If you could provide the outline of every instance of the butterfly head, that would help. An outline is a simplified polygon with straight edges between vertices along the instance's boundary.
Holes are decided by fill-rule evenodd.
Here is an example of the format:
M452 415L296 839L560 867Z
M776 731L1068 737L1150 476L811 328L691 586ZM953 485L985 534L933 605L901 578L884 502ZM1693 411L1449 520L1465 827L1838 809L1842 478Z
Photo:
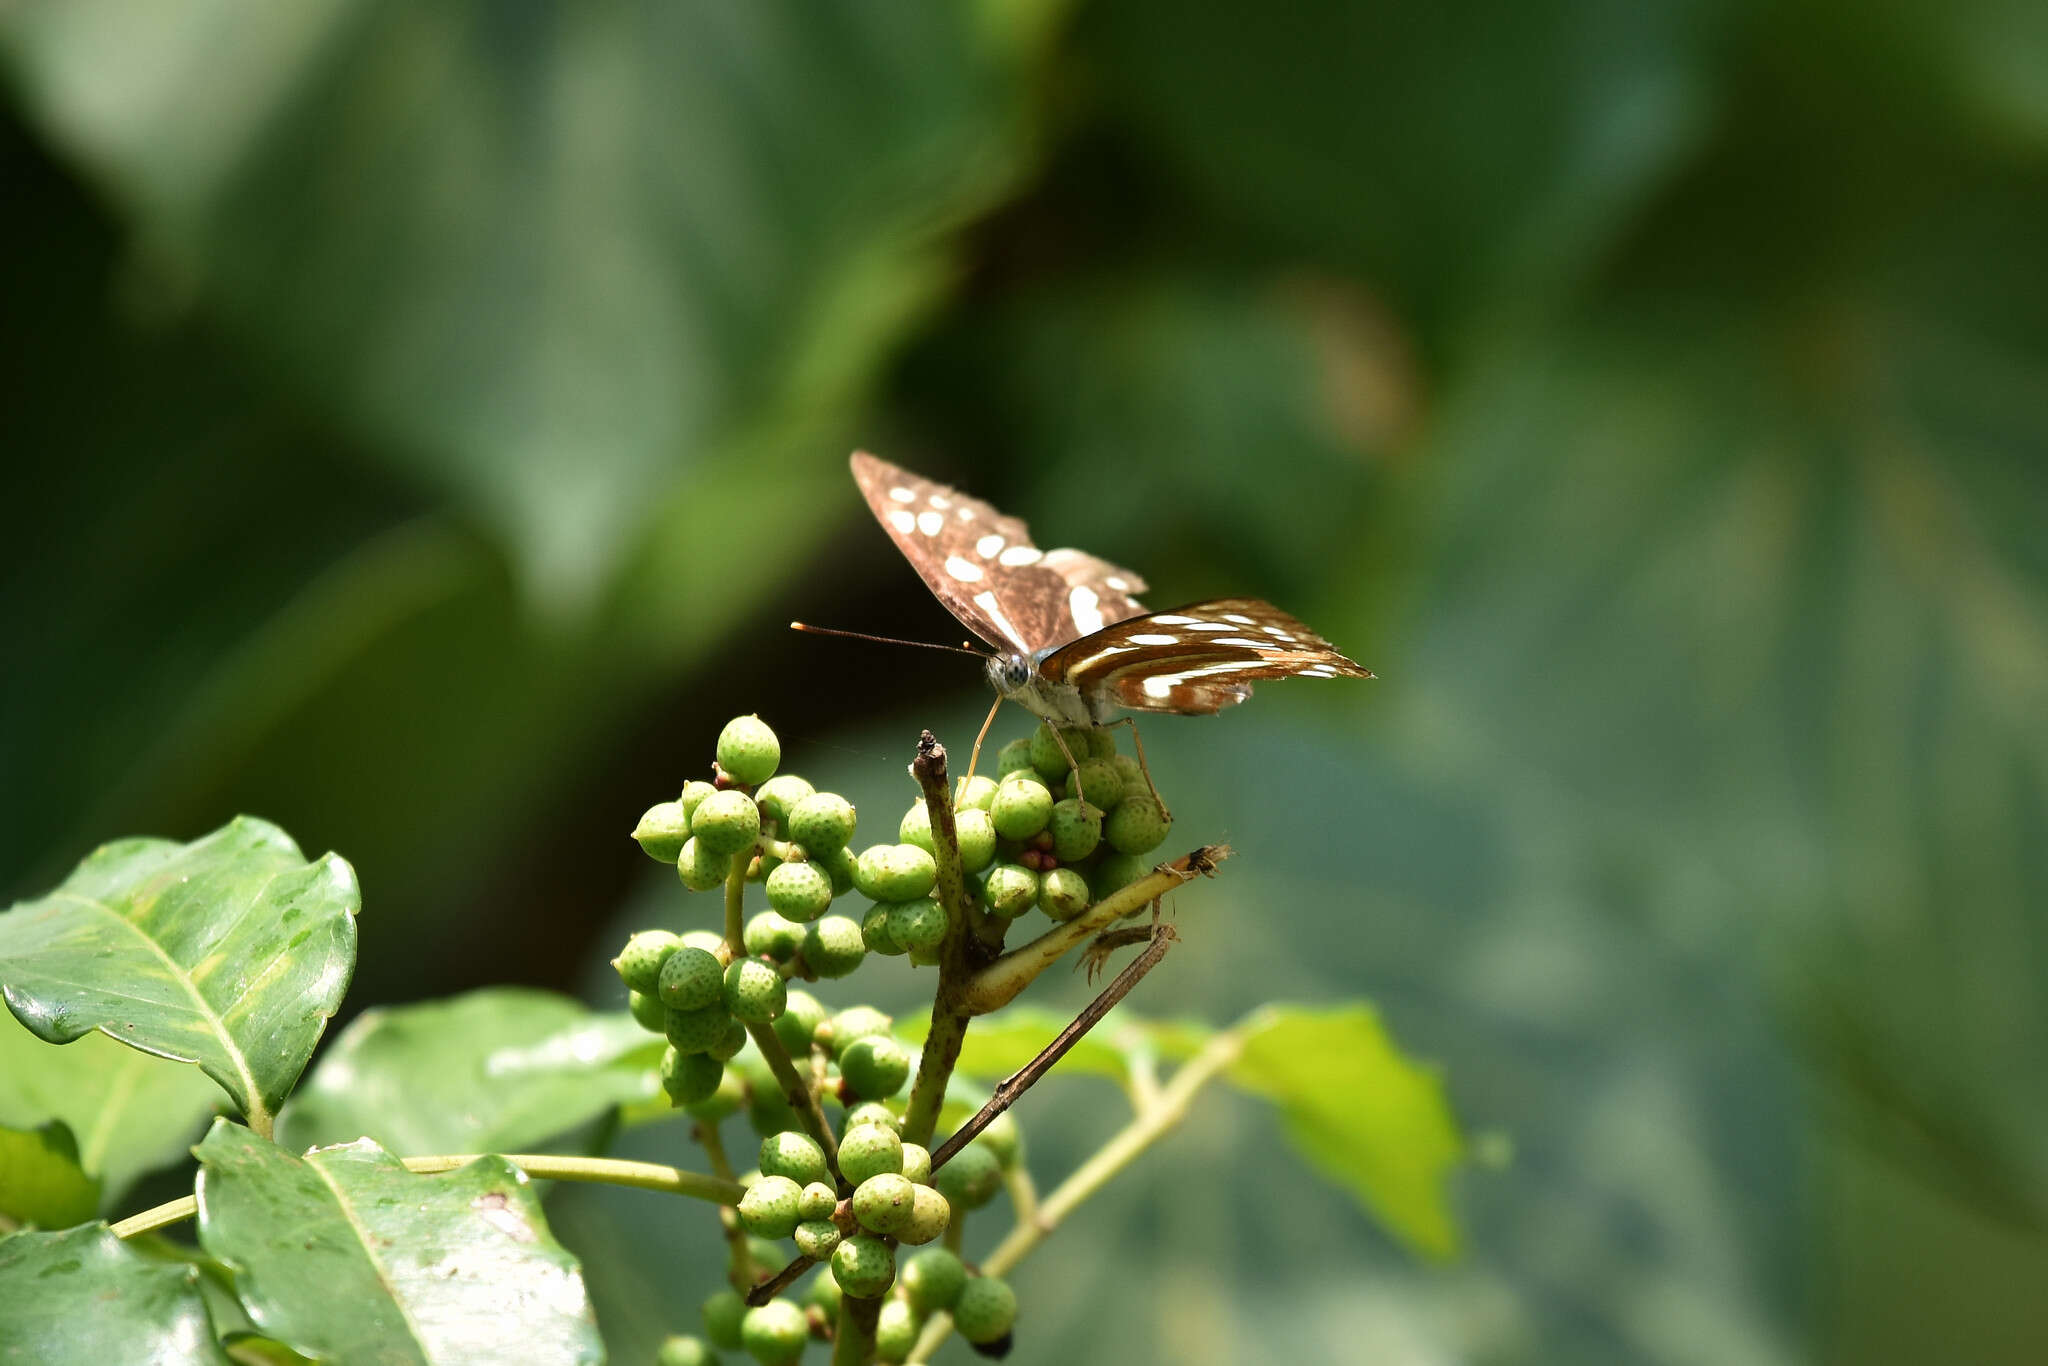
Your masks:
M991 685L1005 697L1013 696L1030 688L1037 671L1036 661L1031 657L1016 653L990 655L986 664L986 672Z

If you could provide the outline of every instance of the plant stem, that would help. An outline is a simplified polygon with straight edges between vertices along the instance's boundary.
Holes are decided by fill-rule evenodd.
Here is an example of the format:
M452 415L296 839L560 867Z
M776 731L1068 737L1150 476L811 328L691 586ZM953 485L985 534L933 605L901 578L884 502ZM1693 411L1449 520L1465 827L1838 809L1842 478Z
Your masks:
M971 935L944 748L929 730L922 732L911 772L920 785L929 817L936 869L936 893L947 917L947 929L939 950L939 972L928 1031L905 1114L903 1133L904 1141L929 1146L949 1080L959 1056L971 1012L964 1008L962 997L973 971L968 958Z
M721 1207L718 1212L722 1235L728 1245L728 1280L735 1290L745 1290L755 1279L748 1239L733 1207ZM715 1121L699 1120L693 1127L694 1136L703 1148L714 1173L722 1179L734 1181L735 1173L724 1147L722 1135Z
M499 1154L532 1178L620 1185L695 1197L726 1206L737 1205L745 1190L738 1183L659 1164L626 1160L550 1154ZM114 1234L124 1239L193 1217L197 1209L196 1198L188 1195L137 1214L112 1225ZM484 1154L416 1156L402 1160L410 1171L423 1174L449 1171L475 1161Z
M981 1266L984 1274L1001 1277L1023 1261L1064 1219L1185 1118L1194 1096L1241 1055L1247 1033L1242 1026L1218 1034L1175 1073L1154 1104L1138 1115L1046 1197L1029 1218L1023 1216ZM952 1330L952 1316L942 1310L931 1316L906 1363L926 1363Z
M725 937L729 950L735 959L745 956L743 937L743 914L746 872L753 851L749 848L735 855L725 883Z
M841 1301L837 1330L830 1366L864 1366L872 1360L874 1349L874 1332L881 1305L881 1299L862 1299L846 1294Z
M837 1144L817 1096L798 1071L785 1046L770 1024L749 1023L745 1027L781 1087L784 1097L795 1111L805 1130L822 1148L831 1171L837 1176Z

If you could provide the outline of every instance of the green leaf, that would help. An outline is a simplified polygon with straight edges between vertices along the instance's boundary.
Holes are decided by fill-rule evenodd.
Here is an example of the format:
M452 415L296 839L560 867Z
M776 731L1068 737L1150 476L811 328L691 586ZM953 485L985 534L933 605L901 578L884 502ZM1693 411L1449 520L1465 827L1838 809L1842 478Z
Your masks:
M1314 1167L1350 1191L1414 1250L1436 1257L1453 1256L1460 1242L1448 1199L1446 1178L1464 1157L1465 1146L1437 1073L1407 1058L1391 1040L1372 1009L1361 1004L1329 1009L1279 1007L1255 1014L1241 1057L1229 1070L1232 1082L1279 1105L1287 1135Z
M500 1157L483 1157L455 1171L430 1175L408 1172L399 1160L367 1140L298 1157L238 1125L220 1120L199 1147L199 1238L204 1249L236 1272L237 1289L253 1321L268 1335L308 1356L347 1362L601 1362L603 1354L579 1266L547 1229L536 1194L523 1174Z
M108 844L87 857L55 892L0 915L0 986L14 1015L44 1040L65 1044L95 1028L135 1048L197 1064L232 1096L252 1126L265 1134L343 995L353 967L359 896L352 868L335 854L307 864L291 838L270 823L245 816L192 844L137 838Z
M1068 1016L1037 1007L1013 1006L974 1019L966 1033L955 1075L996 1081L1015 1073L1040 1052L1071 1021ZM1122 1081L1130 1070L1125 1056L1112 1042L1122 1017L1113 1011L1058 1062L1053 1070L1058 1075L1090 1074ZM894 1031L908 1042L921 1043L929 1028L929 1016L908 1016L898 1022Z
M62 1121L53 1121L31 1131L0 1127L0 1216L46 1228L66 1228L92 1218L98 1206L101 1186L82 1169L74 1136Z
M616 1106L648 1101L660 1094L655 1072L663 1045L624 1014L596 1014L570 998L536 989L504 988L475 991L449 1000L365 1011L344 1030L279 1117L278 1141L290 1150L368 1137L400 1155L525 1151Z
M104 1201L117 1201L139 1176L184 1158L203 1120L217 1108L220 1093L211 1081L190 1065L152 1056L93 1032L61 1047L41 1041L10 1016L0 1016L0 1124L30 1129L50 1121L62 1121L76 1137L81 1168L100 1181Z
M198 1285L199 1271L189 1266L165 1265L131 1251L103 1222L57 1232L17 1234L0 1241L0 1360L46 1366L102 1366L118 1362L147 1362L155 1366L227 1366L229 1359L218 1347Z

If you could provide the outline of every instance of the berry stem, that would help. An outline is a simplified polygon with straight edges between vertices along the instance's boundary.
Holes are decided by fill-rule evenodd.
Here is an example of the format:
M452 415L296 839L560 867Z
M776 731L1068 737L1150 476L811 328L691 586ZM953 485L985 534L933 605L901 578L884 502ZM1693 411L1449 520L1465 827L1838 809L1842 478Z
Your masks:
M747 867L754 851L750 847L734 855L725 883L725 940L735 960L746 956L743 938L744 899Z
M879 1298L865 1299L845 1294L841 1300L833 1352L830 1360L831 1366L866 1366L874 1357L874 1334L882 1303Z
M905 1141L929 1146L948 1082L958 1060L971 1012L963 1006L964 988L974 979L969 957L970 932L945 749L927 729L921 735L910 771L922 789L930 822L936 871L936 895L947 916L947 930L939 948L939 970L928 1034L920 1053L919 1067L906 1108L903 1133Z
M835 1179L838 1175L837 1144L817 1096L798 1071L785 1046L771 1024L750 1023L745 1026L781 1088L784 1097L795 1111L806 1132L820 1145Z
M659 1164L616 1159L544 1154L509 1154L500 1156L534 1178L609 1184L668 1192L708 1200L723 1206L736 1206L745 1191L738 1183ZM125 1238L183 1221L197 1213L196 1197L186 1196L149 1209L112 1225L115 1235ZM404 1166L416 1173L446 1172L479 1160L480 1153L403 1158Z

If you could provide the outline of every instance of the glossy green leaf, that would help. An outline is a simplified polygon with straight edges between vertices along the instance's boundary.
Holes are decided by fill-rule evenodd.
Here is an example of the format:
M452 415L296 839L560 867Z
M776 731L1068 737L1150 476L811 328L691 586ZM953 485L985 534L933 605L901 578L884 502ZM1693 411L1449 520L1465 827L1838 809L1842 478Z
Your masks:
M104 1201L116 1201L140 1175L183 1158L206 1117L221 1103L220 1091L198 1069L123 1046L94 1032L61 1046L44 1042L9 1015L0 1017L0 1124L27 1129L55 1120L66 1124L76 1140L80 1166L100 1182Z
M92 1218L99 1204L100 1184L83 1170L72 1131L60 1121L53 1121L31 1131L0 1126L0 1217L49 1229L66 1228Z
M230 1359L219 1349L198 1284L199 1272L190 1266L164 1264L127 1248L103 1222L61 1231L20 1233L0 1240L0 1361L12 1366L107 1366L111 1363L146 1362L153 1366L227 1366Z
M199 1146L199 1235L202 1247L235 1272L238 1294L261 1331L306 1355L339 1361L441 1363L601 1362L603 1355L579 1266L548 1232L536 1194L523 1174L499 1157L483 1157L455 1171L430 1175L408 1172L399 1160L367 1140L299 1157L241 1127L221 1120Z
M266 1134L340 1000L353 970L358 893L352 868L332 853L308 864L287 834L265 821L244 817L191 844L137 838L108 844L88 856L56 891L0 915L0 985L15 1016L46 1041L66 1043L96 1028L134 1048L199 1064L236 1102L253 1127Z
M286 1107L279 1121L277 1140L290 1150L367 1138L404 1157L441 1153L525 1151L616 1106L650 1101L660 1094L655 1074L663 1044L624 1014L597 1014L568 997L527 988L477 990L448 1000L365 1011L345 1029Z

